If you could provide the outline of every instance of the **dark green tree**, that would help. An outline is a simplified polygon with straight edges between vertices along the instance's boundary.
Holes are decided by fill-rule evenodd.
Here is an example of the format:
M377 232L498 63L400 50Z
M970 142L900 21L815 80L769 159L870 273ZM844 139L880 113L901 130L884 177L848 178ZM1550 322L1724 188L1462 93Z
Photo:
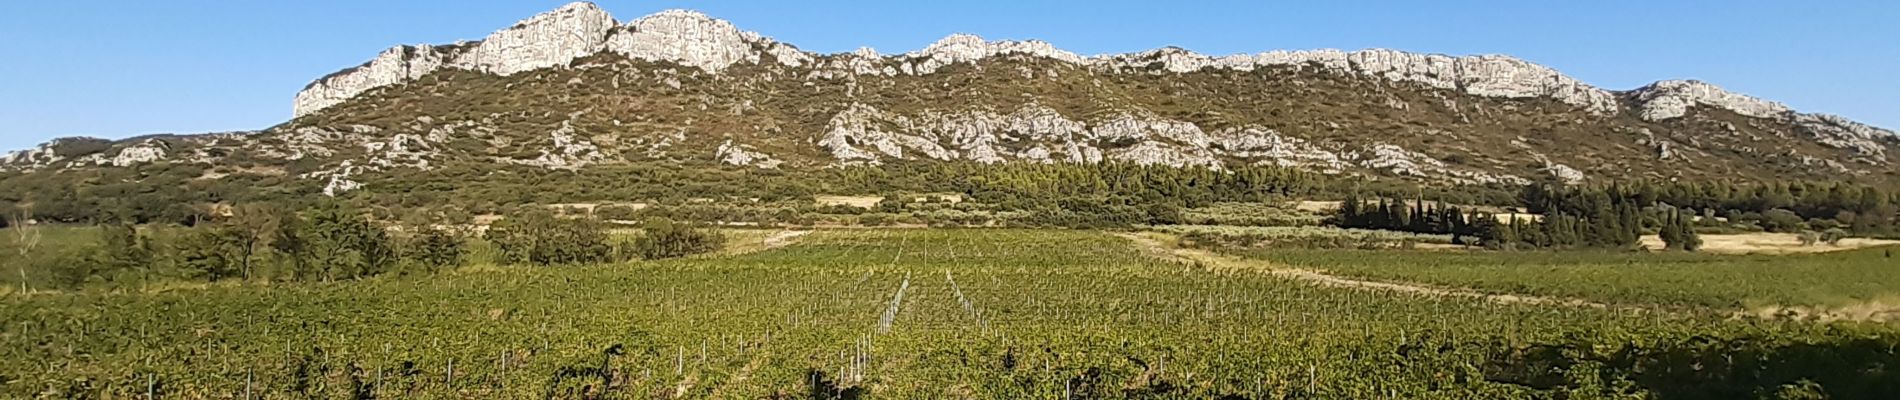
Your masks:
M324 202L304 212L297 235L302 251L297 256L304 258L306 263L321 275L322 280L355 279L380 274L388 271L396 259L396 254L385 230L372 222L356 210L336 202Z
M695 254L707 253L720 249L725 244L725 237L717 231L690 226L662 218L652 218L642 224L642 233L629 244L632 256L650 260L682 257Z

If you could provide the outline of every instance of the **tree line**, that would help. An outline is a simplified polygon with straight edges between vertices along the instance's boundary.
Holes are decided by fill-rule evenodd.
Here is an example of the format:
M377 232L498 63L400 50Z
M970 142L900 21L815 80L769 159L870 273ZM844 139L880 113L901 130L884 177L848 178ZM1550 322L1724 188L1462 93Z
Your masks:
M1680 183L1676 182L1636 182L1572 186L1528 185L1521 188L1514 206L1527 214L1484 212L1427 201L1423 195L1409 199L1382 197L1371 203L1350 195L1328 223L1335 226L1452 235L1457 242L1497 247L1567 248L1576 247L1626 248L1634 245L1642 234L1655 233L1672 249L1695 250L1701 246L1700 231L1755 230L1773 232L1798 232L1803 243L1836 242L1850 235L1893 235L1900 197L1882 188L1850 183L1808 182L1785 182L1750 184L1727 182Z
M88 228L67 227L63 231L91 230L77 235L67 233L56 240L72 243L44 243L40 225L19 224L31 214L18 213L3 219L13 221L8 247L19 255L8 259L18 272L21 291L99 287L135 288L162 281L324 282L361 279L379 276L428 274L469 264L476 248L492 249L488 261L502 264L565 265L671 258L714 251L724 246L724 236L714 230L659 218L647 221L641 233L616 236L608 225L594 219L559 217L547 212L526 211L508 215L483 232L473 226L397 225L375 220L359 208L327 200L301 210L265 203L239 205L189 226L160 224L137 225L127 222L101 224Z

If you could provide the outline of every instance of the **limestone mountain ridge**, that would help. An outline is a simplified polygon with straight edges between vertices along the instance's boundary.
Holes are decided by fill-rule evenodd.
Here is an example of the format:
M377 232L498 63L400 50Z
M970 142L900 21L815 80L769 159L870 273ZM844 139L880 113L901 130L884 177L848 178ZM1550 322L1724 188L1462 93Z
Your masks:
M1601 179L1836 179L1893 183L1899 139L1893 132L1832 115L1807 113L1695 80L1665 80L1630 90L1601 89L1541 65L1502 55L1455 56L1387 50L1301 50L1213 56L1172 47L1133 53L1083 56L1041 41L994 41L967 34L954 34L919 50L887 56L870 49L834 54L817 54L694 11L669 10L621 22L594 4L579 2L528 18L476 41L391 47L361 65L318 78L293 97L293 120L256 132L144 137L117 141L68 138L0 157L0 168L22 174L77 168L134 168L153 163L201 165L216 170L208 179L235 173L272 173L317 184L328 194L347 192L386 173L425 173L446 167L580 169L596 165L649 161L716 163L746 168L791 169L899 162L1121 162L1219 168L1258 164L1302 167L1324 173L1463 184L1575 183Z

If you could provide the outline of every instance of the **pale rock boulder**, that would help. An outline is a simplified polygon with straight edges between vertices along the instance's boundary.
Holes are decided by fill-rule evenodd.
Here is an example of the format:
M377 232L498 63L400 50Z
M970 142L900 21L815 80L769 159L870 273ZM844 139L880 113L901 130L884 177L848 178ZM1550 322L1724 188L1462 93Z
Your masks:
M757 150L748 145L735 144L733 140L728 139L716 149L715 158L726 164L740 166L754 166L765 169L775 169L783 163L770 155Z
M426 170L433 168L429 161L437 155L437 151L431 142L425 136L405 133L393 135L384 140L377 140L367 141L362 144L369 158L367 164L379 169L402 167Z
M560 127L550 132L551 147L541 149L538 157L528 160L509 160L518 164L536 166L548 169L577 169L606 159L599 146L583 137L578 136L570 121L564 121Z
M1565 184L1574 185L1583 183L1588 178L1583 172L1567 165L1546 160L1545 163L1544 171Z
M355 165L353 161L345 160L335 168L313 172L301 175L302 178L320 180L324 182L324 187L321 192L325 195L333 197L361 187L362 183L350 179L362 170Z

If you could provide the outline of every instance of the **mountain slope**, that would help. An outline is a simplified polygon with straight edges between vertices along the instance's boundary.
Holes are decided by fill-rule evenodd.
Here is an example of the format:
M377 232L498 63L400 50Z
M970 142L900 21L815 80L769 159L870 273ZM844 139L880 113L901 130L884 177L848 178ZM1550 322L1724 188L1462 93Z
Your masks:
M209 180L236 173L278 174L340 194L392 174L515 168L578 169L637 162L718 163L780 170L912 160L995 162L1125 162L1220 168L1248 164L1301 166L1315 171L1447 183L1579 182L1606 179L1821 179L1896 183L1894 133L1834 116L1800 113L1780 104L1729 92L1704 82L1670 80L1623 92L1596 88L1545 67L1506 56L1449 56L1385 50L1284 51L1216 57L1170 48L1127 54L1082 57L1039 41L987 41L971 35L953 35L921 50L887 57L867 49L841 54L814 54L691 11L667 11L621 23L591 3L575 3L522 21L476 42L393 47L365 64L320 78L294 97L295 119L260 132L143 138L112 142L65 139L0 158L0 164L20 175L78 168L130 168L155 163L203 165Z

